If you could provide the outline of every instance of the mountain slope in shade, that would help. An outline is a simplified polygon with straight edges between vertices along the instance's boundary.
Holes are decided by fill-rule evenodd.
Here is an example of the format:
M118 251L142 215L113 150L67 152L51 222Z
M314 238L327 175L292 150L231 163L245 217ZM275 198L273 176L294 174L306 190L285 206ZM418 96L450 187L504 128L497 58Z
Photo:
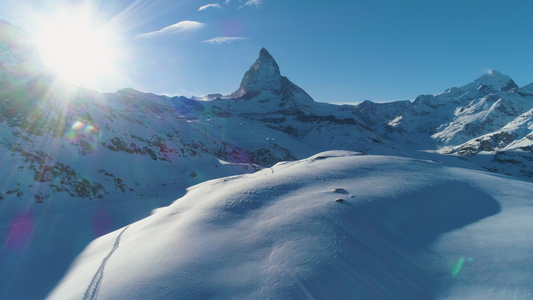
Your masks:
M214 298L235 299L326 299L456 299L483 295L483 299L501 299L511 294L516 299L527 299L533 296L531 269L523 264L533 258L531 251L519 251L533 246L533 239L529 233L533 228L531 198L533 194L533 184L474 171L447 167L434 162L387 156L367 156L351 152L333 151L319 154L297 162L281 163L257 173L214 180L190 188L185 196L168 207L159 209L154 215L96 240L79 256L66 276L47 299L79 299L91 294L103 299L179 298L184 299Z

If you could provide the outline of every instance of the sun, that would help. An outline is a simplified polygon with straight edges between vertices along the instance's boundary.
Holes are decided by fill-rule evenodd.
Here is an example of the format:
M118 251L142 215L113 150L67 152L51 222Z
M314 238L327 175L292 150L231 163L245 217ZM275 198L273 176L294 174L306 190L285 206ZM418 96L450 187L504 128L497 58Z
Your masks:
M113 38L113 30L104 24L99 24L96 19L89 12L63 11L63 12L41 18L39 29L36 39L42 61L51 68L64 79L81 86L90 87L98 86L99 82L105 80L117 72L118 48Z

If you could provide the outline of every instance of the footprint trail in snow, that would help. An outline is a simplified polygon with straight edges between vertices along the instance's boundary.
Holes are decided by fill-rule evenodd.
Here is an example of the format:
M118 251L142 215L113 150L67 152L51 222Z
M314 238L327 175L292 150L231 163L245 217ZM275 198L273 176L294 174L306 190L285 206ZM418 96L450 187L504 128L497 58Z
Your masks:
M91 281L84 295L83 300L93 300L97 298L98 292L99 287L103 279L104 272L105 266L112 255L119 246L121 235L127 230L129 226L128 226L122 230L122 231L118 236L111 250L107 256L103 260L100 266Z

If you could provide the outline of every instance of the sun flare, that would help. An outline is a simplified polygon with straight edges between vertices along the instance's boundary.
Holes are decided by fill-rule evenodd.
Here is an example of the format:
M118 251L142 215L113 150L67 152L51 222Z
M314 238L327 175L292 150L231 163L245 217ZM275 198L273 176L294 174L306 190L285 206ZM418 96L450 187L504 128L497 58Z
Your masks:
M61 77L79 85L91 87L96 85L105 78L116 72L118 50L113 40L112 31L105 26L98 25L89 13L81 13L66 12L41 19L40 32L36 38L42 61L56 71Z

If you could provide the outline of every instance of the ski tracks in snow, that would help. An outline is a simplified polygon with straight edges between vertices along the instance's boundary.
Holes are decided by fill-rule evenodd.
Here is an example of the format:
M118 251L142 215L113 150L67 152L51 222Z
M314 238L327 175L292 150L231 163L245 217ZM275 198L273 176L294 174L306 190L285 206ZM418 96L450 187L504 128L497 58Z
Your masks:
M120 239L123 233L127 230L129 226L125 227L118 236L111 250L107 256L103 260L100 266L91 281L84 295L83 300L93 300L97 298L99 287L103 279L104 271L105 267L108 261L115 251L119 247Z

